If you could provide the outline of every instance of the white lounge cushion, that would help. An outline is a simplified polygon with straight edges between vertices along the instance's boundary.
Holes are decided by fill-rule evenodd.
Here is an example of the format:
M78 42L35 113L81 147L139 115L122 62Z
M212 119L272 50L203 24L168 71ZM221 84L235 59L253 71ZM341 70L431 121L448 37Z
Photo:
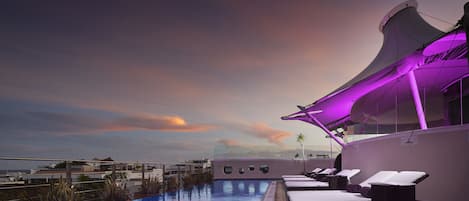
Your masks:
M349 175L351 170L347 169L344 169L342 170L335 175L342 176L348 176L348 173Z
M359 184L362 187L367 187L371 188L371 183L381 183L385 182L392 177L398 174L398 172L396 171L380 171Z
M410 184L414 183L419 179L427 175L425 172L417 171L401 171L401 172L386 180L385 183L392 184L402 184L402 185L406 184Z
M336 174L336 175L341 176L345 176L349 178L347 179L349 179L354 176L358 174L360 171L360 169L356 169L348 170L350 169L345 169L343 170Z
M308 177L300 178L291 177L289 178L283 178L284 181L314 181L316 180Z
M337 169L333 168L326 168L326 169L320 172L319 174L330 174L335 173L333 172Z
M287 188L300 188L317 187L329 187L328 182L312 181L288 181L284 183Z
M318 190L314 191L288 191L287 193L287 197L288 195L290 201L370 201L370 199L368 198L363 197L358 193L349 193L345 191L337 190Z
M308 176L302 175L282 175L282 178L305 178Z
M360 173L362 171L359 169L352 169L351 171L350 169L350 174L346 176L350 177L349 178L349 179L354 176Z
M317 173L321 171L323 169L319 168L315 168L315 169L310 172L313 173Z

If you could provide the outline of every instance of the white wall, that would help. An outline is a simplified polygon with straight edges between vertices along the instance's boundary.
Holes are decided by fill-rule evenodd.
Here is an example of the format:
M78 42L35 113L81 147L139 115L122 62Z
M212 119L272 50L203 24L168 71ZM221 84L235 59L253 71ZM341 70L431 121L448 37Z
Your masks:
M424 131L408 131L377 138L353 142L345 146L342 153L343 168L360 168L362 173L352 178L352 183L358 183L380 170L417 170L427 172L430 176L421 183L417 185L416 194L416 199L421 200L430 201L469 200L469 194L466 193L469 186L469 125L457 126L434 128ZM411 143L404 143L410 138Z
M291 174L301 174L303 171L303 160L281 159L217 159L213 161L213 169L214 179L280 179L282 175ZM306 169L310 171L318 167L323 168L329 167L333 166L334 159L311 159L306 161ZM258 168L262 165L269 165L269 172L266 174L262 173ZM233 166L233 172L230 174L225 174L223 170L225 166ZM250 172L249 167L250 165L255 165L255 170ZM245 172L244 174L239 174L239 168L244 168Z

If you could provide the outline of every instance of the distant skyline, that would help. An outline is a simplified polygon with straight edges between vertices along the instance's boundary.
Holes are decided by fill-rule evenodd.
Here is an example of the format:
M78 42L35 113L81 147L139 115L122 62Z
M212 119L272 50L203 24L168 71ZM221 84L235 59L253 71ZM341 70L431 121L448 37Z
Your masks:
M280 149L300 148L295 139L300 132L305 134L305 145L310 149L329 151L329 141L320 129L298 121L281 121L281 116L297 111L296 105L307 105L337 88L364 69L375 56L382 44L382 35L378 29L379 22L388 11L403 1L392 0L380 1L365 0L349 1L344 0L282 1L78 1L74 2L52 1L8 1L0 3L0 21L2 25L0 39L0 156L11 156L70 158L74 159L110 156L117 160L179 161L213 156L214 146L239 147L271 146ZM464 1L420 0L418 10L429 23L444 31L448 31L451 25L442 21L456 23L463 14ZM0 161L0 167L14 167L16 163Z

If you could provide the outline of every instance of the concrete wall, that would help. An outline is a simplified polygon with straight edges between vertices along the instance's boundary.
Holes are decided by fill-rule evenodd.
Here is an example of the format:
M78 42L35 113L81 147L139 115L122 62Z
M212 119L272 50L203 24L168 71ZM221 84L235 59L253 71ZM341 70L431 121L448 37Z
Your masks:
M214 179L280 179L282 175L291 174L301 174L303 171L303 160L281 159L217 159L213 161L213 169ZM334 159L311 159L306 161L306 169L310 171L318 167L323 168L329 167L333 166ZM269 172L265 174L260 171L259 168L262 165L268 165L269 169ZM230 174L224 174L224 166L230 166L233 168L233 172ZM244 168L245 172L244 174L239 174L239 168ZM255 169L252 171L248 170L250 165L254 165Z
M461 200L469 200L469 194L466 192L469 185L469 125L434 128L425 131L403 132L382 137L350 143L343 149L342 164L344 168L360 168L362 173L352 178L352 183L358 183L380 170L417 170L427 172L430 176L421 183L417 185L416 196L417 200L434 201Z

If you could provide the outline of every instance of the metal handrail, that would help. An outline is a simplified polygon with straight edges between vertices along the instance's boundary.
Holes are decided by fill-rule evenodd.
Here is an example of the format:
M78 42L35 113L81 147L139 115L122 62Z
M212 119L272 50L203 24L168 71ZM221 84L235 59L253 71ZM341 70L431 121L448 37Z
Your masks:
M92 192L102 191L104 189L91 189L89 190L78 191L74 193L76 194L91 193Z
M188 167L190 171L195 171L192 167L200 165L200 163L180 162L174 163L176 162L169 163L165 162L149 161L112 161L90 160L79 159L49 158L22 157L0 156L0 161L29 161L46 162L44 161L53 162L66 162L66 168L62 169L60 174L66 173L65 177L66 181L70 187L75 188L73 185L101 183L107 181L102 179L86 181L72 181L72 174L77 174L76 172L72 172L72 162L94 163L102 165L112 165L112 175L115 175L120 170L116 170L116 165L123 164L127 164L142 165L142 167L147 167L140 170L142 173L142 181L146 172L148 167L154 166L158 167L158 166L162 167L163 171L162 178L163 176L163 181L167 178L164 174L165 168L168 165L173 165L177 166L178 172L186 171ZM5 190L26 189L48 187L55 184L48 183L46 184L35 184L15 186L8 186L0 187L0 191ZM102 191L102 188L96 189L92 189L84 190L87 188L83 188L83 190L74 192L77 194L84 194ZM20 201L17 199L12 199L11 201ZM181 168L181 165L186 166Z
M80 162L89 162L96 163L115 164L119 163L136 164L147 164L168 165L198 165L198 163L189 163L183 162L185 163L175 162L168 162L148 161L115 161L117 160L111 161L91 160L79 159L75 159L45 158L24 157L16 157L0 156L0 160L5 160L26 161L59 161Z
M17 186L4 187L0 187L0 190L9 190L16 189L31 188L43 187L50 186L50 184L39 184L35 185L31 185Z
M104 180L93 180L89 181L86 181L72 182L73 185L79 184L83 184L98 183L102 183L106 181Z

